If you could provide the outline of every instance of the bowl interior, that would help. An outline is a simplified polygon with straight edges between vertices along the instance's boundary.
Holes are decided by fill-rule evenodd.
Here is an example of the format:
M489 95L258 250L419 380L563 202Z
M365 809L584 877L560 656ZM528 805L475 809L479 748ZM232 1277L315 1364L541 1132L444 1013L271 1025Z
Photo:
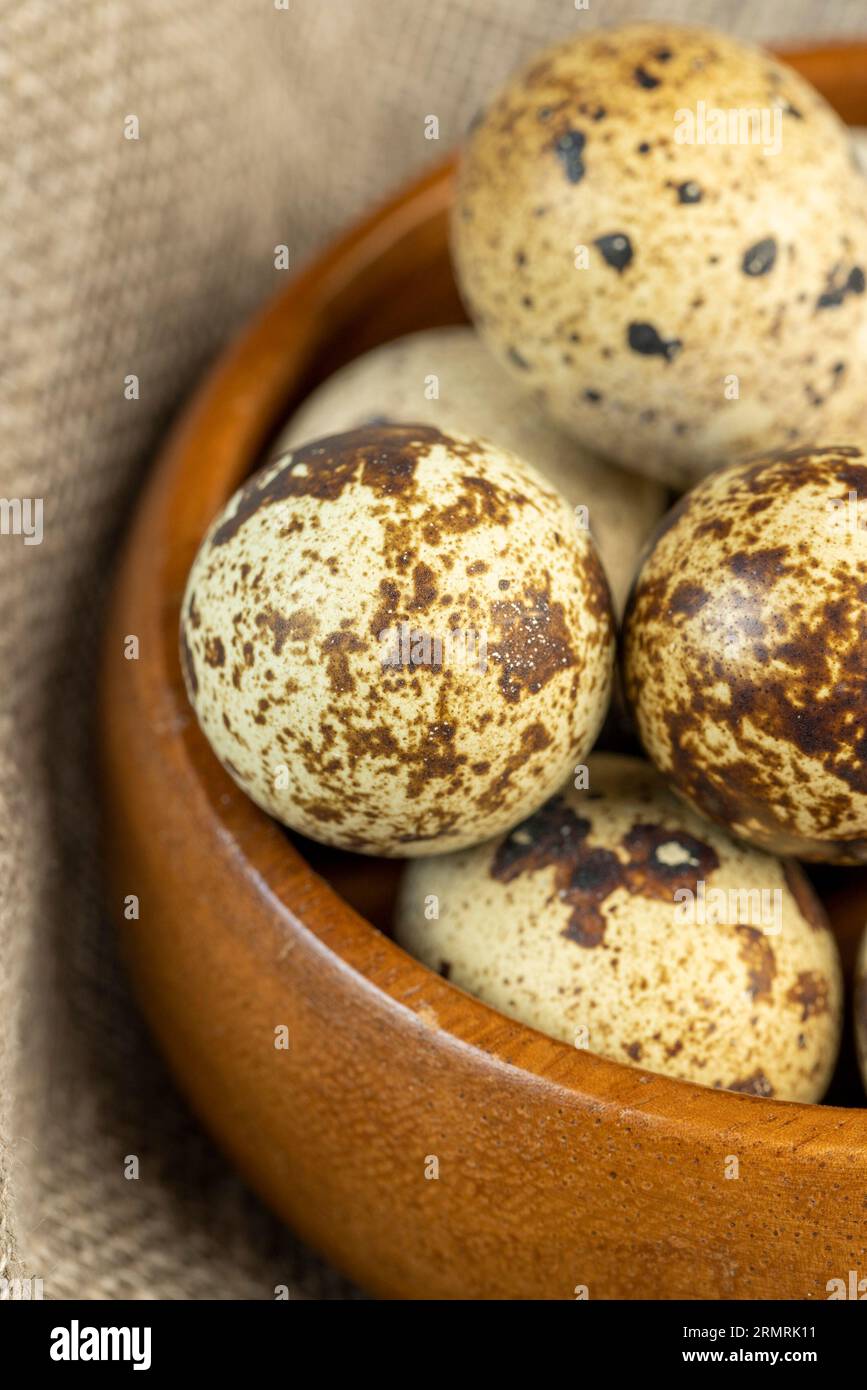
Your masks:
M447 220L453 193L453 161L429 172L324 254L266 309L207 382L174 446L173 472L164 486L174 487L184 468L202 487L187 507L183 486L175 496L176 533L182 538L172 555L169 583L171 606L164 629L167 670L176 689L180 686L176 649L177 614L183 581L203 530L202 517L211 518L244 475L270 457L276 436L305 395L340 366L383 342L422 328L466 322L453 278L448 253ZM291 835L292 843L310 868L374 929L388 934L401 863L343 853ZM786 55L852 124L867 125L867 43ZM811 872L837 933L849 985L854 955L867 912L867 869L821 869ZM849 1012L841 1060L825 1103L863 1109L865 1101L854 1057ZM796 1107L709 1092L739 1114L760 1105L763 1117L791 1124L794 1110L813 1112L816 1107ZM544 1058L537 1066L577 1072L574 1052L528 1031L526 1042ZM631 1069L585 1055L580 1058L581 1087L598 1074L601 1085ZM672 1114L680 1110L679 1096L704 1089L656 1079ZM189 757L198 764L207 754L195 737L184 737ZM225 775L215 762L204 779L215 793ZM198 437L207 435L211 468L201 469ZM458 1007L456 986L431 976L431 985L450 994ZM260 814L249 805L244 827L253 835Z
M383 343L418 330L468 322L452 273L447 240L447 208L437 205L424 225L409 229L404 254L394 258L388 250L384 256L387 293L383 295L379 275L354 287L352 299L333 331L324 336L290 391L254 465L258 467L272 455L274 441L294 410L313 389L344 364ZM839 1061L824 1104L864 1107L865 1095L856 1060L851 1012L852 982L856 952L867 913L867 868L840 869L829 866L805 866L832 920L839 943L846 982L846 1019ZM402 865L401 861L363 856L330 848L287 831L291 841L310 867L365 919L384 934L391 935L393 911ZM608 727L596 745L613 751L641 752L636 741ZM449 197L452 170L451 164L433 175ZM867 95L865 91L862 118L867 123Z

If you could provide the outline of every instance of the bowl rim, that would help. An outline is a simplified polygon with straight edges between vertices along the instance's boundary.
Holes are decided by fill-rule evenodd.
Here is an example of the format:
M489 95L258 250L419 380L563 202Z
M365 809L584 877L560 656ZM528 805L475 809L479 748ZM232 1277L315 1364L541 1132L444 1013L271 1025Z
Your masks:
M478 1050L485 1062L520 1068L542 1086L553 1087L594 1108L615 1104L625 1119L630 1112L685 1130L705 1131L709 1120L723 1132L760 1128L766 1142L786 1150L808 1147L837 1159L850 1158L853 1146L867 1152L867 1109L792 1102L709 1088L616 1062L552 1038L500 1013L429 970L360 915L306 863L280 827L238 790L209 748L187 702L178 656L177 629L185 578L203 533L232 492L261 460L263 447L282 417L289 389L312 361L319 346L357 307L356 272L374 265L383 270L390 251L407 236L418 234L446 216L454 192L454 153L412 181L314 257L254 315L208 373L170 435L147 482L127 544L113 606L124 615L126 631L147 631L155 639L126 673L127 695L150 720L154 755L182 765L194 813L207 826L209 853L232 861L269 900L287 933L303 928L365 988L382 992L394 1008L408 1010L424 1024L433 1016L445 1043ZM784 51L780 54L822 88L821 71L830 54L843 63L853 81L867 70L867 41ZM108 655L104 659L103 702L117 697L117 680L108 676ZM128 626L129 594L142 594L135 629Z

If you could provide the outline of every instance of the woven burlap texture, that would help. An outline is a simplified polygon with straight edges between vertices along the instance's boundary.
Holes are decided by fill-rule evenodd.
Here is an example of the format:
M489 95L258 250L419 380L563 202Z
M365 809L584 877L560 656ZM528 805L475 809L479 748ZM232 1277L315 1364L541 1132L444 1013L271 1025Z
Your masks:
M112 560L138 486L168 422L207 364L251 309L280 283L273 248L286 242L296 263L406 175L453 143L488 92L537 45L577 29L637 17L688 19L767 39L857 32L867 21L862 0L666 3L592 0L587 11L566 0L321 0L201 0L89 0L59 6L51 0L15 0L4 8L0 46L0 154L4 194L0 238L5 314L0 381L0 497L44 498L44 542L27 548L17 536L0 538L0 1277L42 1278L45 1298L273 1298L275 1285L288 1284L292 1297L347 1298L357 1294L268 1215L234 1176L177 1096L137 1017L103 916L94 760L94 672L101 607ZM423 138L427 114L440 117L440 145ZM140 400L125 400L124 377L140 377ZM138 1155L140 1178L124 1178L124 1159ZM124 138L128 116L138 117L139 139Z

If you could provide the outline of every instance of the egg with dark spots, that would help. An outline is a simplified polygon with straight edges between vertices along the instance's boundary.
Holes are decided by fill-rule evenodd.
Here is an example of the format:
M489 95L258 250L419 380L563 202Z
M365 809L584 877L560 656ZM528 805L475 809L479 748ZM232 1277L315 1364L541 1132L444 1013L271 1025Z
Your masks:
M867 930L865 930L860 946L856 966L853 1001L854 1031L857 1056L862 1080L867 1091Z
M853 166L862 177L867 176L867 128L861 127L854 127L849 130L852 146L852 160Z
M459 286L478 330L513 378L588 449L683 489L719 465L776 448L846 436L867 394L867 185L853 162L850 134L834 112L798 74L761 51L709 30L654 22L577 35L541 53L507 83L463 146L450 238ZM846 374L833 374L837 361L847 362ZM602 395L601 409L586 387Z
M667 492L658 482L623 470L592 455L545 418L532 398L523 394L470 327L444 327L418 332L385 344L346 365L318 387L297 410L278 439L278 452L310 440L377 420L416 420L485 438L536 466L588 524L609 579L616 610L620 614L645 539L666 508ZM616 237L608 254L623 260L627 250ZM587 399L600 402L601 394L588 384Z
M867 446L854 444L787 452L735 465L700 482L664 519L637 575L624 620L623 665L626 691L645 750L685 799L734 834L768 850L808 860L848 864L867 863Z
M543 806L509 832L471 849L406 866L396 911L396 940L433 970L447 960L451 982L543 1033L619 1062L714 1087L804 1102L821 1100L835 1065L841 1026L841 976L835 941L802 869L732 840L673 797L659 774L642 760L599 753L590 758L580 791L571 779Z
M364 853L398 856L440 853L497 833L541 804L593 743L609 703L614 655L614 620L608 587L593 541L567 504L535 470L495 446L424 424L367 426L297 447L250 478L216 518L192 565L181 614L181 662L188 694L204 733L231 777L258 805L291 828L321 842Z

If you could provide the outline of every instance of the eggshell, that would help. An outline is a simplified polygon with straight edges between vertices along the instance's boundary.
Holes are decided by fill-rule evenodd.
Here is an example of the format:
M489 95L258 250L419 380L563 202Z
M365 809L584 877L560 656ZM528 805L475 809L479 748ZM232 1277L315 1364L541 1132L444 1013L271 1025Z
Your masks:
M485 438L536 466L573 507L584 507L620 614L643 543L654 523L666 509L667 491L653 480L630 474L587 453L572 438L550 425L495 360L470 327L447 327L422 331L388 343L349 363L322 384L298 409L277 441L278 452L316 438L377 420L419 421Z
M589 790L577 792L571 783L511 833L467 851L413 864L404 871L397 912L396 937L411 954L467 991L541 1031L614 1060L715 1087L802 1101L820 1100L833 1070L840 1033L841 981L835 942L801 868L735 843L676 801L652 767L636 759L599 754L589 760Z
M626 693L646 752L690 803L741 837L774 852L842 864L867 861L867 445L852 445L788 453L731 467L704 480L669 512L638 574L625 617L623 663Z
M323 842L367 853L418 856L472 843L509 825L543 801L593 742L610 698L615 630L607 585L593 542L562 499L527 465L488 444L420 425L366 427L303 446L266 467L238 492L212 526L192 566L182 610L181 651L189 697L209 742L233 778L258 804L292 828Z
M760 451L841 436L834 427L853 418L867 390L867 226L864 179L856 171L847 130L823 100L795 73L766 54L711 31L666 24L640 24L572 38L546 51L509 82L467 138L452 225L454 259L466 304L480 332L515 378L589 449L684 487L717 465ZM741 143L707 143L709 134L728 136L729 113L757 112Z

